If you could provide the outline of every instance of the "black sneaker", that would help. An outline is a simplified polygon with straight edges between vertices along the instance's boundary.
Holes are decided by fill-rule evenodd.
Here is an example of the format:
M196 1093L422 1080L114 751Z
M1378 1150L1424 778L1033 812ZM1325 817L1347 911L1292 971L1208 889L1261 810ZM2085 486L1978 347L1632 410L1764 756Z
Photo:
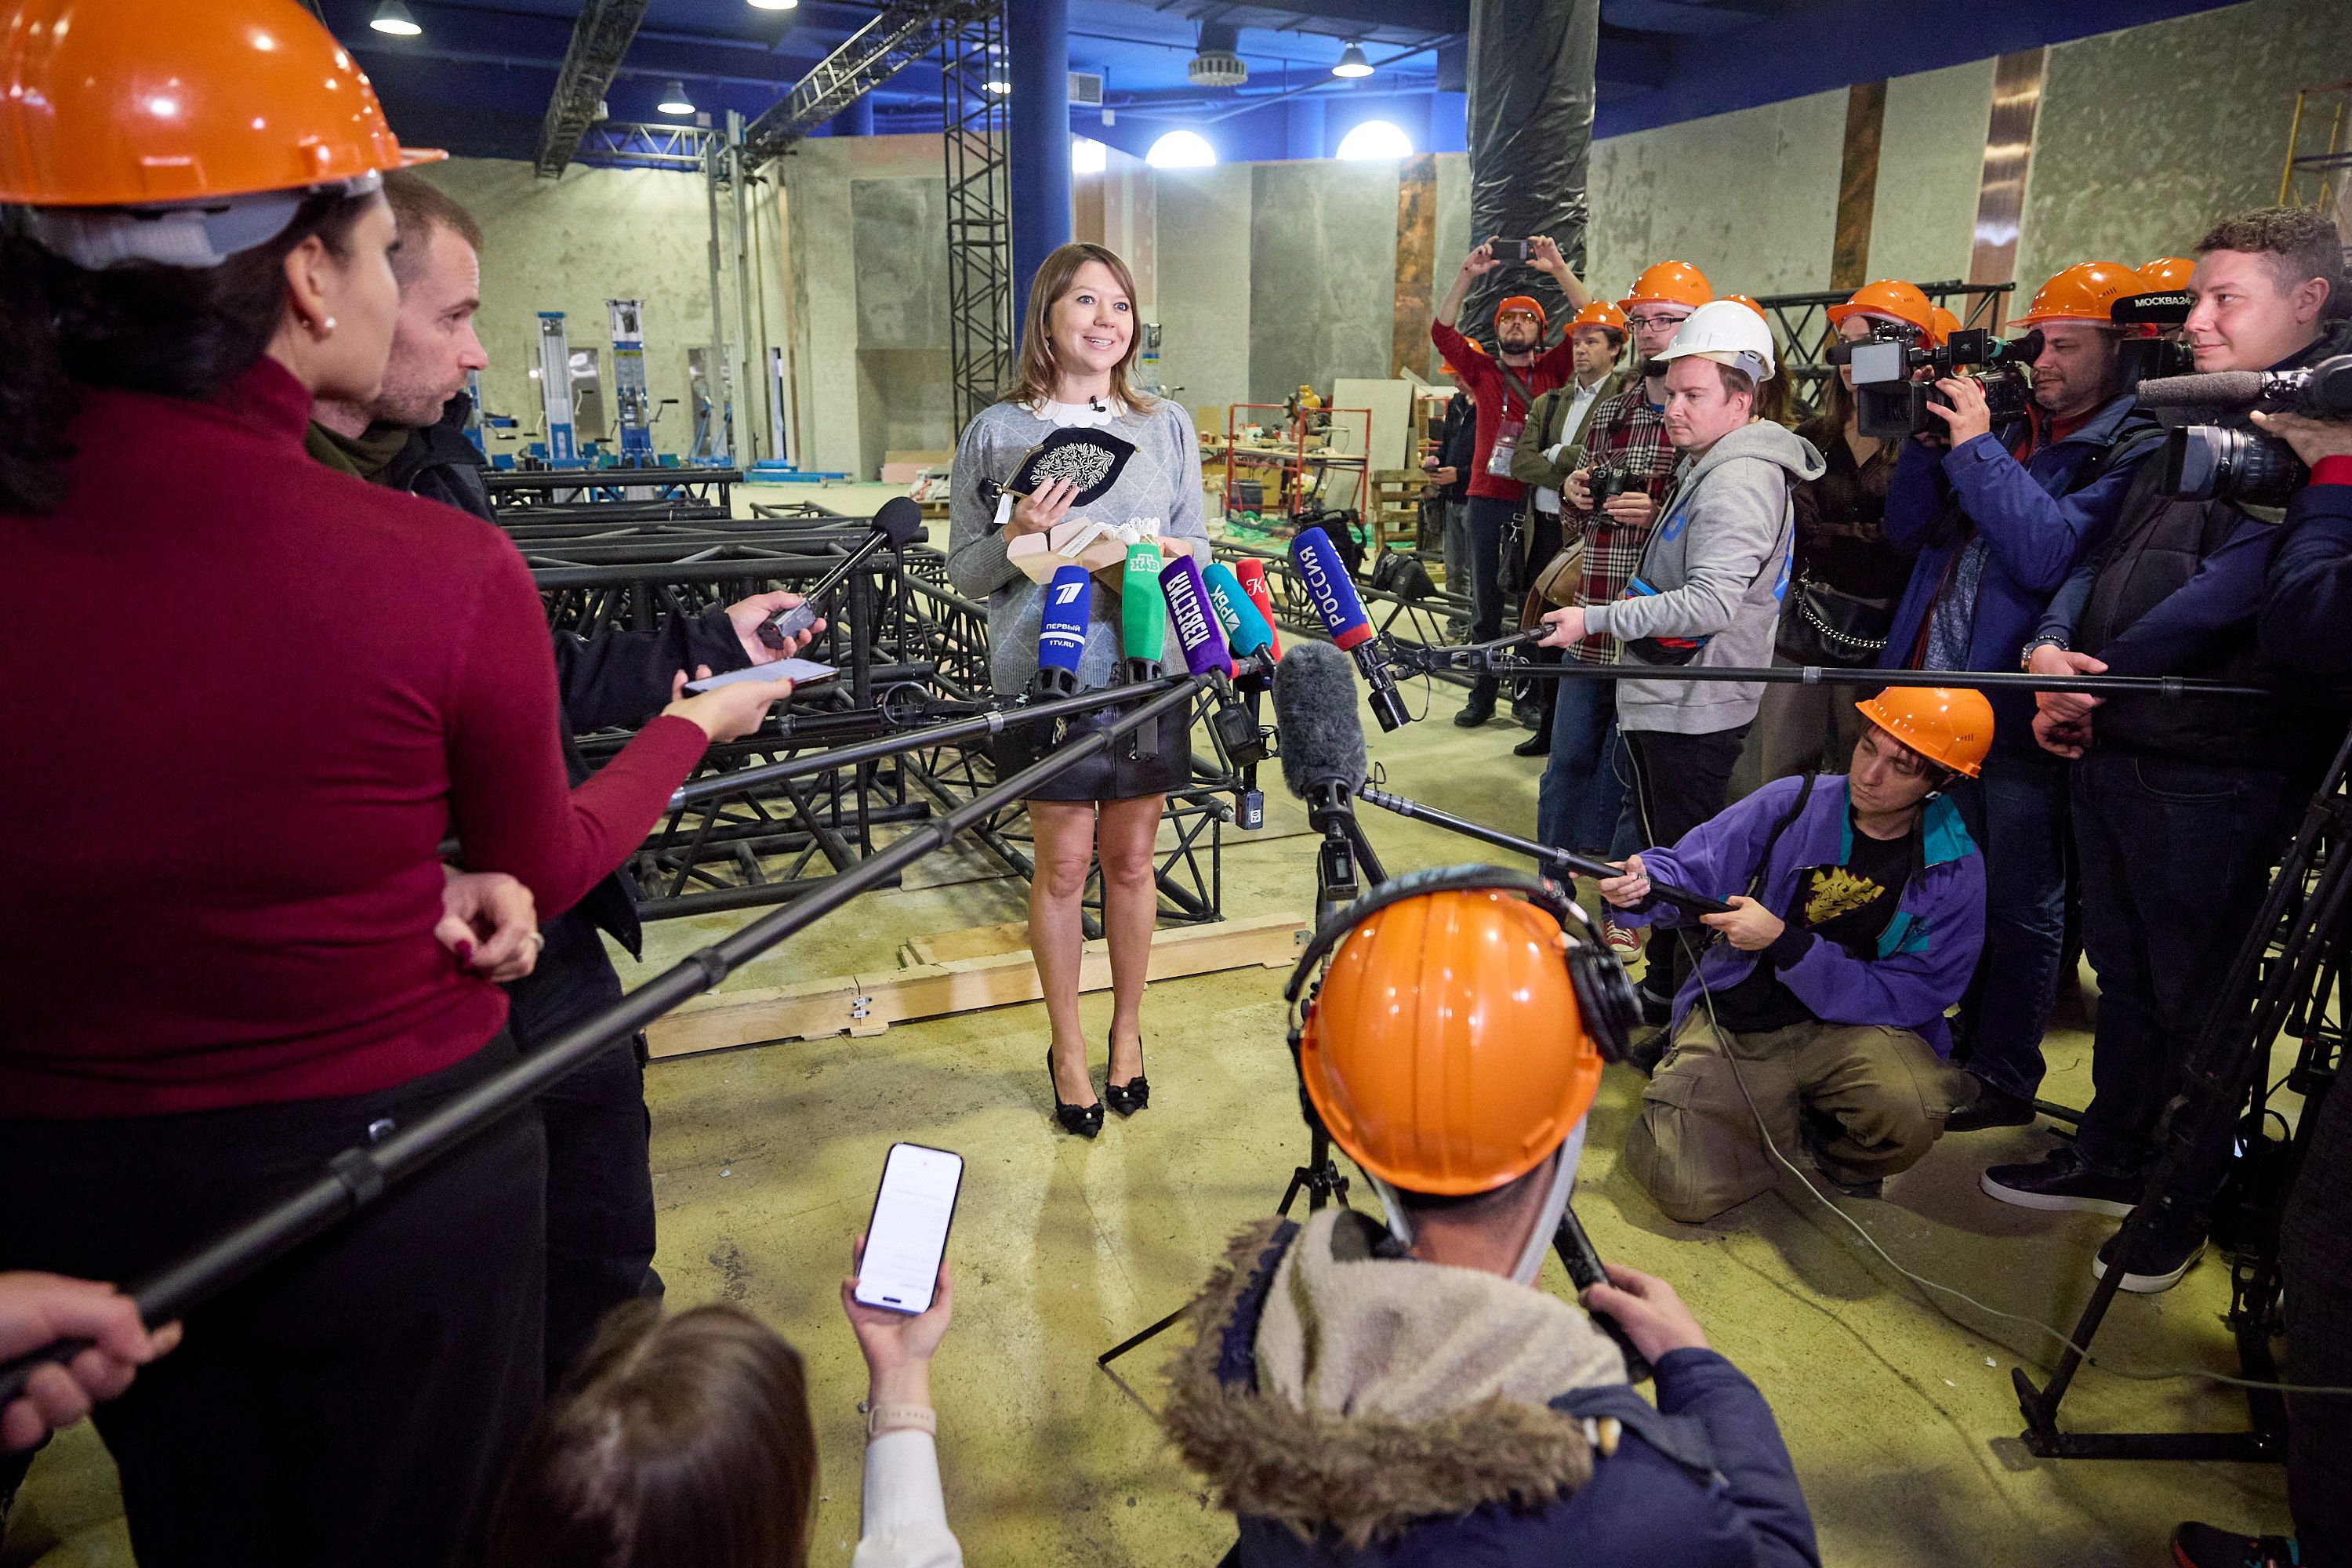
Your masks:
M1495 710L1495 698L1490 695L1474 694L1470 700L1454 716L1454 721L1458 727L1470 728L1481 727L1493 718Z
M2040 1210L2092 1212L2120 1218L2129 1215L2146 1183L2140 1179L2107 1175L2087 1168L2072 1143L2055 1148L2039 1163L1996 1165L1984 1171L1979 1186L1989 1195L2006 1204Z
M2283 1536L2250 1536L2193 1521L2179 1524L2171 1539L2172 1554L2179 1568L2295 1568L2301 1558L2294 1538Z
M2142 1237L2135 1261L2127 1267L2117 1286L2123 1291L2153 1295L2168 1289L2179 1281L2201 1256L2207 1242L2202 1235L2181 1237L2151 1233ZM2103 1243L2091 1267L2095 1279L2103 1279L2116 1258L2121 1231Z
M2038 1118L2032 1098L2018 1096L1970 1075L1978 1089L1978 1096L1966 1106L1953 1112L1945 1122L1946 1132L1964 1132L1988 1129L2032 1125Z

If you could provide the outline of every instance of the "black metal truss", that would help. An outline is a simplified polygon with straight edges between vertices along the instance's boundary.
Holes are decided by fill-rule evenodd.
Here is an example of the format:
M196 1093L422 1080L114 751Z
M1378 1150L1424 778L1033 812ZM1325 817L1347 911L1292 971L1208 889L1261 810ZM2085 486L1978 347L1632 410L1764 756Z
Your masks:
M591 124L580 135L571 161L601 165L669 168L699 172L705 164L705 144L719 135L709 128L682 124L618 122L606 120Z
M1827 307L1845 302L1851 292L1834 290L1766 296L1759 300L1775 329L1782 359L1780 373L1788 377L1791 418L1801 420L1820 412L1822 388L1833 370L1826 355L1838 338L1825 313ZM2013 291L2015 284L1979 285L1954 280L1918 286L1931 300L1953 310L1964 327L1992 327L2000 297Z
M943 36L940 43L948 221L948 270L952 429L957 436L982 407L999 398L1013 373L1013 338L1006 99L986 88L992 72L1003 70L1003 16L1000 6L991 1L972 6L957 29Z
M776 156L908 65L926 56L974 13L994 7L994 0L898 0L885 7L812 69L789 93L745 127L743 146L748 166L753 168Z
M643 505L649 501L690 501L710 505L722 513L731 509L731 488L744 479L741 470L731 468L647 466L632 468L494 469L483 477L493 505L502 510L517 506Z
M583 0L542 125L533 159L536 174L548 178L559 176L573 156L584 132L600 119L604 97L648 7L651 0Z

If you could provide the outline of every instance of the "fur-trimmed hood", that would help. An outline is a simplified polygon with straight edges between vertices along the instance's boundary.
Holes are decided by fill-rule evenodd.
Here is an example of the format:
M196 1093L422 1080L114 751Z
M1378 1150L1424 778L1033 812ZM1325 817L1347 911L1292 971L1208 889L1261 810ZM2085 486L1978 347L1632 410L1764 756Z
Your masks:
M1329 1533L1352 1549L1401 1533L1416 1520L1470 1512L1489 1504L1538 1509L1581 1488L1592 1474L1592 1439L1585 1423L1548 1405L1570 1390L1626 1382L1622 1355L1578 1307L1496 1276L1398 1257L1376 1221L1336 1206L1315 1214L1303 1227L1268 1220L1240 1235L1189 1314L1198 1338L1174 1366L1163 1423L1186 1460L1213 1481L1228 1509L1285 1522L1305 1538Z

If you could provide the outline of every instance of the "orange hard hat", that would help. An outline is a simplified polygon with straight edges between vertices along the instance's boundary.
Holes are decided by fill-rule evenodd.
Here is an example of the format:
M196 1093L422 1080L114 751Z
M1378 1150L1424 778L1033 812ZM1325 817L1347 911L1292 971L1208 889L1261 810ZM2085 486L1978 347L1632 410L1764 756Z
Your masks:
M1759 302L1751 297L1737 293L1721 296L1723 300L1738 303L1746 307L1769 324L1769 318Z
M1977 776L1992 741L1995 715L1984 694L1971 688L1895 687L1854 704L1866 718L1915 752L1970 777Z
M2092 261L2075 264L2053 276L2033 297L2026 313L2016 319L2016 325L2026 327L2065 321L2109 321L2115 300L2147 291L2148 286L2136 269L2118 262Z
M0 201L36 206L118 206L183 203L331 184L446 155L399 147L365 74L316 17L295 0L209 0L195 15L180 0L6 0L0 11Z
M1554 914L1498 887L1422 892L1377 908L1339 940L1300 1032L1298 1064L1307 1096L1335 1142L1367 1173L1407 1193L1457 1196L1493 1191L1532 1171L1568 1138L1592 1103L1602 1059L1585 1030L1567 955L1572 944Z
M1540 326L1548 322L1547 313L1539 301L1531 297L1521 295L1504 298L1497 305L1495 313L1495 318L1497 321L1504 313L1513 310L1523 310L1533 314Z
M1568 322L1568 331L1572 336L1578 330L1588 327L1603 327L1622 335L1629 331L1623 311L1609 301L1595 300L1581 308Z
M2148 291L2173 291L2186 289L2196 263L2190 258L2167 256L2158 258L2139 267L2137 270L2145 281Z
M1937 343L1948 342L1953 333L1961 330L1961 320L1951 310L1939 304L1932 307L1932 321L1931 336Z
M1653 264L1638 276L1627 296L1618 301L1620 308L1629 312L1637 305L1644 303L1684 304L1695 309L1710 301L1717 296L1703 272L1694 265L1677 259Z
M1884 279L1864 284L1843 304L1829 306L1824 313L1832 328L1856 314L1874 315L1911 325L1932 339L1940 338L1934 321L1934 305L1921 289L1906 280Z

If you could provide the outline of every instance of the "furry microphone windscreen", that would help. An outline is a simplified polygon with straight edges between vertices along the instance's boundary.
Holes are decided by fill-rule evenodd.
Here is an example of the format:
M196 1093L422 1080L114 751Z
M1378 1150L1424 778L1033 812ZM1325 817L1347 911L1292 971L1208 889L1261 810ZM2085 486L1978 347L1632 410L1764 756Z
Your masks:
M1274 674L1273 695L1284 781L1290 793L1305 801L1317 785L1343 783L1351 795L1364 784L1369 766L1358 705L1355 674L1349 656L1326 642L1303 642L1293 646L1282 658Z

